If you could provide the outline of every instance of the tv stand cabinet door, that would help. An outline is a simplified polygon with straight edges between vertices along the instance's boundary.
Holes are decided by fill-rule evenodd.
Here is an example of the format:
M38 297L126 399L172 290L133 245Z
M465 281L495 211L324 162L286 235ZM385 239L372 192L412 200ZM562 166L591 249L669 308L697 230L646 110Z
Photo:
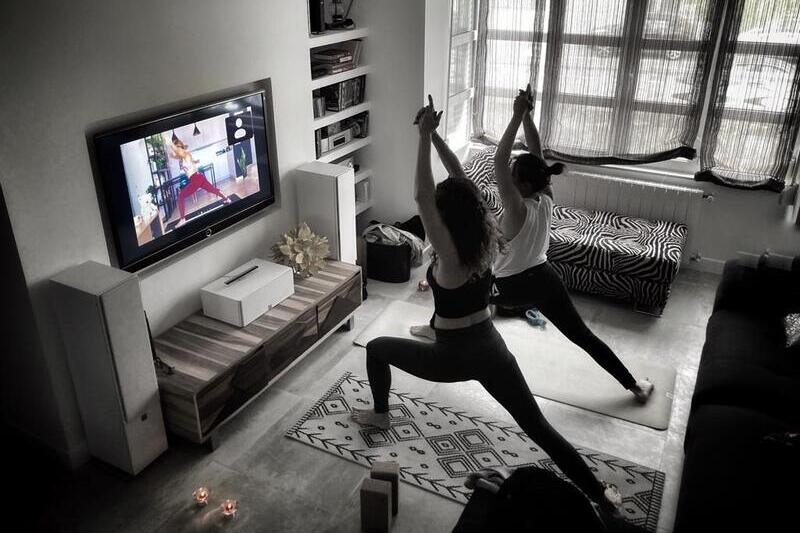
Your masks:
M267 370L267 378L271 381L278 375L290 364L299 357L315 343L319 337L316 308L312 307L304 312L275 335L267 340L263 347L263 354L265 358Z
M362 299L362 282L360 273L356 273L355 275L345 282L327 297L318 304L317 309L319 328L319 335L323 336L356 310L361 305Z

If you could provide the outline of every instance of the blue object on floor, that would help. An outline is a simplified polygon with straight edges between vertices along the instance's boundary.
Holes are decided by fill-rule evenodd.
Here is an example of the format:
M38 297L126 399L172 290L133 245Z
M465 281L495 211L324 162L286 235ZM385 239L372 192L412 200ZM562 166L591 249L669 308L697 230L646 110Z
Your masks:
M536 327L541 329L545 329L547 322L543 316L538 310L537 308L531 308L525 311L525 317L528 322L531 326Z

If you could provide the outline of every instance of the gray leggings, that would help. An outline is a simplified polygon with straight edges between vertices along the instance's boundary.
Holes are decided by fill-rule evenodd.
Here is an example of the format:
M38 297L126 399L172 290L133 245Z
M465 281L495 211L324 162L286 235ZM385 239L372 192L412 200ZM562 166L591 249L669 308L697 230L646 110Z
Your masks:
M545 419L528 387L514 357L508 350L502 338L489 319L479 324L458 330L436 330L437 341L433 343L390 337L376 338L367 344L367 369L376 412L387 413L391 378L390 366L394 366L417 377L431 381L447 383L476 380L507 410L521 428L591 500L599 502L602 497L603 488L576 451Z

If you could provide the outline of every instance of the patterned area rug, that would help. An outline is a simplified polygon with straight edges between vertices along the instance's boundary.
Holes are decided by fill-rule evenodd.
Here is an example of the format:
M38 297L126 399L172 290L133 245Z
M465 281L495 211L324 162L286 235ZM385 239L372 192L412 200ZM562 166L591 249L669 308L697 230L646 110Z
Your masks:
M391 390L390 399L391 429L385 430L358 425L349 419L352 408L369 408L373 401L368 381L346 372L329 390L288 432L286 436L368 467L376 460L393 460L399 462L402 481L465 504L472 493L462 485L468 473L492 466L535 466L561 474L550 458L535 445L518 427L472 415L465 411L406 393ZM577 448L580 454L598 477L617 486L623 497L624 517L649 531L656 531L665 477L662 472L585 448Z

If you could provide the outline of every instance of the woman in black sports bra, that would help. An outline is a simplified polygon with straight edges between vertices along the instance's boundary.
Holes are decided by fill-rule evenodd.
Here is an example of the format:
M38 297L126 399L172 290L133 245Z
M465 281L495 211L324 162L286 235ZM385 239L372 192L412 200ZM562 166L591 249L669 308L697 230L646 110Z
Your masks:
M500 231L474 184L464 177L450 177L435 186L431 166L431 143L441 114L434 111L432 99L429 95L429 104L418 113L420 137L415 184L415 197L422 220L436 255L427 275L434 296L435 312L431 322L437 336L434 343L388 337L376 338L367 344L367 370L374 401L374 410L353 410L353 421L386 429L390 427L388 405L392 365L423 379L438 382L456 382L476 380L506 409L525 432L588 497L605 511L614 513L620 501L619 494L599 482L572 446L547 422L535 401L515 360L492 323L488 306L491 284L491 267L500 247Z

